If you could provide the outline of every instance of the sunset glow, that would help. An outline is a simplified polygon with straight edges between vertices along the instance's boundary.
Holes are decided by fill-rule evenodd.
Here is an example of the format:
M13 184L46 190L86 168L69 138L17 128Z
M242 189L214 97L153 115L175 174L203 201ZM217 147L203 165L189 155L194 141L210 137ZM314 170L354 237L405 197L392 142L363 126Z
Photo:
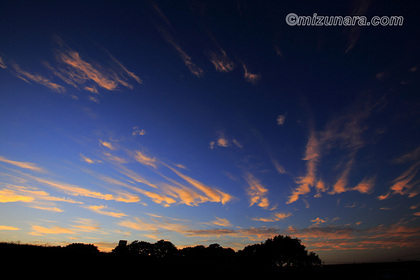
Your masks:
M379 3L367 1L341 1L330 8L307 1L219 1L79 1L66 3L61 1L2 1L0 14L0 241L62 245L75 242L96 244L101 251L111 251L121 239L154 242L160 239L169 240L179 248L216 243L237 250L280 234L300 238L308 249L315 252L327 263L390 261L397 259L420 259L420 76L418 16L407 3ZM286 14L301 14L405 16L403 26L338 26L334 27L290 26L285 22Z

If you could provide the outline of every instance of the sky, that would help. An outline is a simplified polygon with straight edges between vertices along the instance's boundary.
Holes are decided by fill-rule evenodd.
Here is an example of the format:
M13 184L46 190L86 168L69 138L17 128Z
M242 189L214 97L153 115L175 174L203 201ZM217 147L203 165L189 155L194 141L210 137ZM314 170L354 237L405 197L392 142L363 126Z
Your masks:
M308 250L316 252L325 263L368 262L420 259L420 102L419 19L414 4L398 1L341 1L337 3L304 1L0 1L0 241L60 245L77 242L94 243L101 251L110 251L121 239L154 242L160 239L169 240L179 248L216 243L238 250L279 234L300 238ZM403 26L289 26L284 19L290 13L301 15L329 15L404 16Z

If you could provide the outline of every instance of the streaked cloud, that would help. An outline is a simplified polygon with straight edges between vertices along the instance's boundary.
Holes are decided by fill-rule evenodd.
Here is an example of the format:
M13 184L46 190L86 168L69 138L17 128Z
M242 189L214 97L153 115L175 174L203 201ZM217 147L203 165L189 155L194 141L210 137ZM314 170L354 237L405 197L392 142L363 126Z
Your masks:
M208 202L219 202L223 204L227 203L233 199L233 196L218 189L210 187L188 176L173 168L168 165L165 164L166 168L167 167L180 177L198 190L201 191L206 198Z
M203 76L204 72L200 67L193 63L191 58L169 34L165 32L163 32L164 39L177 51L179 55L182 59L184 63L188 68L192 74L198 77L199 77Z
M242 67L243 65L244 75L244 79L248 82L252 83L252 84L256 85L261 78L261 76L260 74L256 74L249 72L248 68L243 62Z
M87 157L80 153L80 156L83 161L89 164L94 164L95 162L94 160Z
M415 196L419 194L420 192L420 181L414 181L414 179L419 171L420 167L420 161L412 165L411 165L409 169L407 170L393 181L393 185L390 188L390 189L393 195L394 194L406 195L410 198Z
M2 58L1 56L0 59L0 67L4 69L8 68L7 67L7 66L3 59Z
M98 199L103 200L111 200L129 203L130 202L134 202L139 201L130 196L122 192L115 195L106 193L102 193L98 191L94 191L78 186L71 184L51 180L37 177L32 177L37 181L47 185L70 195L75 196L89 197Z
M99 140L100 144L105 147L111 150L116 150L116 149L112 144L111 142L107 142L105 141Z
M347 37L347 43L346 47L345 52L346 53L350 52L355 46L357 43L359 39L361 31L362 30L360 26L353 26L348 29L346 29L344 33ZM359 16L366 15L368 11L371 2L370 0L368 1L352 1L351 4L351 14Z
M319 251L342 250L362 250L387 249L416 246L420 235L420 227L410 226L400 222L390 225L381 225L364 229L356 229L350 226L321 226L298 229L291 226L283 232L297 237L310 246L308 248ZM360 221L356 223L360 225Z
M153 158L146 155L142 152L138 151L136 151L134 155L135 160L140 163L144 165L150 166L154 168L156 168L156 162L157 164L156 158L153 157Z
M367 194L371 194L373 191L374 186L376 177L371 177L373 178L366 178L362 180L359 184L352 189L353 190L361 192L359 193Z
M96 213L103 215L109 216L117 218L121 218L128 215L125 214L120 212L116 212L108 211L107 208L109 208L105 205L91 205L89 206L85 206L85 208L91 210Z
M49 88L52 90L59 92L64 92L65 88L62 86L58 84L53 82L49 79L39 74L34 74L22 69L21 68L18 64L14 63L11 65L13 70L12 72L19 78L28 83L34 82Z
M200 67L193 63L191 56L187 54L181 46L179 42L176 40L172 34L174 30L168 19L161 10L155 3L151 3L152 7L162 20L166 24L158 24L155 26L162 36L166 42L170 44L176 51L183 61L184 63L192 74L198 77L203 76L204 72Z
M0 231L15 231L20 230L20 228L12 226L0 225Z
M395 159L394 162L400 164L412 161L415 161L420 159L420 145L413 150Z
M280 164L276 158L274 158L274 156L270 154L270 158L272 163L274 166L276 170L279 174L286 174L287 172L284 167Z
M225 218L220 218L216 217L216 220L210 222L212 223L212 224L224 227L229 227L233 225Z
M235 67L235 65L232 60L229 59L226 53L223 49L219 47L218 51L213 52L209 52L210 59L211 63L215 66L216 71L223 72L228 72L232 71Z
M60 227L60 226L49 227L45 227L37 225L32 225L32 229L33 231L28 234L33 235L40 236L44 235L49 234L73 234L76 232L75 231L69 228Z
M316 185L316 173L317 167L320 157L320 144L317 136L313 128L310 133L308 141L306 145L305 155L306 156L302 159L306 161L306 168L307 170L305 176L297 177L296 180L297 188L293 189L291 194L288 199L287 204L293 203L299 199L299 196L304 195L310 192L310 187Z
M33 197L29 196L21 195L17 194L14 190L7 189L3 189L1 190L0 191L0 201L1 203L16 202L20 201L23 202L31 202L35 199Z
M360 184L355 187L349 186L349 180L353 166L356 162L356 156L358 151L365 146L365 142L363 138L363 134L368 128L364 122L375 108L380 106L381 102L373 103L367 102L359 102L354 108L349 110L345 113L336 117L327 123L324 130L319 131L315 131L313 122L311 122L309 138L306 147L304 160L306 161L306 174L295 178L297 186L293 190L287 202L288 204L297 201L301 195L308 194L314 186L317 192L316 197L322 197L321 193L326 192L330 195L339 194L350 191L356 190L362 193L370 193L374 184L374 176L367 176ZM335 182L329 186L326 183L323 174L319 174L318 169L322 156L328 154L332 150L336 151L340 149L342 157L336 162L335 178ZM327 174L330 178L335 175Z
M0 156L0 162L4 162L21 168L26 169L33 171L42 172L42 173L46 171L42 168L33 163L26 162L22 162L10 160L2 156Z
M82 204L82 202L77 201L73 199L64 197L59 197L53 196L49 193L43 190L41 190L35 187L29 186L15 186L9 185L9 188L13 188L13 190L23 195L32 197L34 200L41 201L63 202L74 204Z
M58 65L55 67L49 66L50 70L52 70L54 74L68 84L78 88L83 88L93 92L97 91L95 86L111 91L117 90L121 86L133 89L132 85L127 82L129 78L133 79L138 83L142 83L141 79L132 72L127 69L123 64L108 53L111 62L113 63L108 66L104 66L94 61L88 62L87 58L82 58L79 52L76 51L71 48L60 38L56 36L56 43L60 46L56 49L55 58Z
M252 220L256 221L269 222L275 222L286 219L292 215L292 213L277 212L277 213L272 214L271 217L267 218L253 218Z
M267 209L269 206L268 193L268 189L261 184L261 182L250 173L245 173L244 177L247 182L249 186L246 192L249 197L250 201L250 206L252 206L255 204L260 207Z

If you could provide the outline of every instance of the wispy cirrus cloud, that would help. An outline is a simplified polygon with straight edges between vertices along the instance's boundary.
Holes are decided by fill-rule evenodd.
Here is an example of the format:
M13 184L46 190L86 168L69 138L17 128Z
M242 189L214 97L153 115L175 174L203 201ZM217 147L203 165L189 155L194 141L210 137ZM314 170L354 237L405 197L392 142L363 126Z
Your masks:
M244 177L247 182L249 186L247 190L247 195L249 196L250 202L250 206L256 205L263 208L268 209L268 208L270 204L268 198L268 189L261 184L261 182L250 173L245 173Z
M0 67L11 71L15 76L28 83L36 83L44 86L54 91L62 93L66 91L66 85L72 86L80 90L85 90L97 96L90 96L89 99L98 103L98 99L99 89L105 89L109 91L119 90L123 87L133 89L132 80L142 85L142 80L133 72L129 70L123 64L107 51L105 49L106 56L101 60L102 64L93 60L73 49L65 43L63 39L58 36L54 36L56 45L54 53L54 61L43 61L42 65L49 71L48 75L36 73L27 70L19 64L14 62L9 62L9 68L0 56ZM72 94L75 99L79 97Z
M85 206L85 208L90 210L94 212L99 214L113 217L117 218L121 218L128 215L121 212L115 212L107 210L108 207L105 205L91 205L89 206Z
M0 57L0 66L1 68L6 69L7 67L7 66L2 57Z
M243 62L242 65L244 72L244 79L248 82L253 83L251 84L256 85L261 78L261 75L259 74L251 73L248 68Z
M191 56L187 54L181 46L179 42L176 40L172 34L174 30L170 22L159 7L154 3L150 3L153 9L159 17L164 24L158 23L160 24L154 24L156 28L162 36L164 40L172 46L176 51L192 74L198 77L203 76L204 72L202 68L193 63Z
M210 187L199 181L188 176L173 168L168 165L164 165L171 170L181 178L187 182L201 192L206 196L208 201L213 202L219 202L223 204L224 204L232 200L233 198L231 195L220 190L219 189Z
M232 225L229 220L228 220L225 218L220 218L216 217L216 220L210 222L213 224L218 226L227 227L231 227Z
M420 180L414 181L414 179L418 173L420 169L420 161L419 161L410 166L411 167L393 181L393 185L389 188L393 195L394 194L406 195L410 198L415 196L419 194L420 192Z
M235 65L233 61L229 59L226 53L226 51L219 47L218 51L213 51L209 52L210 61L214 66L217 72L228 72L232 71L235 67Z
M99 140L99 143L103 146L111 150L116 150L116 147L110 142Z
M367 102L363 103L359 102L355 108L341 115L337 116L326 124L325 129L318 131L314 129L314 125L311 123L309 137L306 147L304 160L306 161L306 174L303 176L296 177L296 181L297 187L293 189L291 194L287 203L291 203L297 201L300 196L310 193L312 187L315 187L317 193L314 197L319 197L325 192L330 195L339 194L350 191L358 191L361 193L368 194L372 192L374 184L374 176L367 177L354 187L350 187L349 180L352 169L356 161L356 156L358 151L365 146L365 142L363 138L363 134L368 128L365 121L376 107L380 106L380 102L374 104ZM322 178L328 176L322 176L318 170L320 162L322 157L330 153L332 150L336 151L340 150L343 156L337 163L335 182L328 186ZM327 174L330 179L332 174Z
M34 82L36 83L44 86L58 92L64 92L65 88L62 86L52 81L46 77L39 74L31 73L28 71L22 69L17 63L14 63L11 65L13 70L12 73L22 80L28 83Z
M75 231L69 228L61 227L59 226L47 227L36 225L32 225L32 229L33 231L28 234L38 236L46 235L48 234L49 235L54 234L52 235L61 234L73 234L76 232Z
M364 178L359 184L355 186L352 190L358 191L361 193L366 194L370 194L374 191L373 190L375 184L376 176L369 178Z
M154 168L156 168L156 166L157 162L155 157L150 157L148 156L144 153L140 151L136 151L134 154L134 157L136 161L144 165L150 166Z
M129 83L129 79L132 79L141 84L142 80L135 74L127 69L124 65L108 52L107 52L110 62L106 67L94 61L89 61L81 56L80 53L74 50L65 43L60 37L56 36L55 40L58 46L55 52L55 57L57 64L56 68L48 64L46 65L53 73L55 75L66 83L77 88L82 88L91 92L96 93L98 92L96 87L102 88L111 91L117 90L121 86L132 89L134 87Z
M314 129L311 129L308 141L306 145L305 157L302 159L306 161L306 168L307 170L305 176L297 177L296 180L297 188L293 189L291 194L288 199L287 204L293 203L299 199L299 196L304 195L310 192L310 187L315 186L316 182L316 176L317 166L321 156L320 151L320 143L318 139L317 135Z
M275 222L286 219L292 215L292 213L277 212L277 213L272 214L271 217L267 218L253 218L251 219L255 221L270 222Z
M380 200L384 200L395 194L406 195L410 198L420 194L420 180L416 180L418 174L420 169L420 146L413 150L395 159L393 162L399 164L406 164L411 162L410 167L399 176L392 181L392 185L387 193L384 194L377 197Z
M39 172L44 173L45 171L44 169L40 167L33 163L26 162L22 162L10 160L2 156L0 156L0 162L4 162L21 168Z

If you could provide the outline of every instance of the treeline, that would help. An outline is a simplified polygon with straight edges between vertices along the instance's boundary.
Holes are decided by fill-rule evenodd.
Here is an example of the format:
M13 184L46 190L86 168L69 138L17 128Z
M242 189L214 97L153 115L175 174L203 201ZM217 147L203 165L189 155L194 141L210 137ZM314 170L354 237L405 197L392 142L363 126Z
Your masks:
M37 256L41 257L45 255L53 256L66 255L72 255L76 254L81 255L92 255L100 253L99 249L93 244L77 243L73 243L66 246L58 246L40 245L28 244L12 243L2 242L0 245L0 255L4 257L14 255L18 255L23 257L26 255Z
M321 261L317 254L307 251L305 247L299 239L286 236L279 235L261 243L247 246L244 249L237 252L230 248L224 248L217 243L212 244L207 247L200 245L178 249L170 241L160 240L155 243L151 243L143 241L134 241L129 244L122 243L113 249L113 254L127 256L135 256L150 260L178 260L190 262L198 262L213 263L229 265L249 265L262 267L281 268L305 268L321 266Z

